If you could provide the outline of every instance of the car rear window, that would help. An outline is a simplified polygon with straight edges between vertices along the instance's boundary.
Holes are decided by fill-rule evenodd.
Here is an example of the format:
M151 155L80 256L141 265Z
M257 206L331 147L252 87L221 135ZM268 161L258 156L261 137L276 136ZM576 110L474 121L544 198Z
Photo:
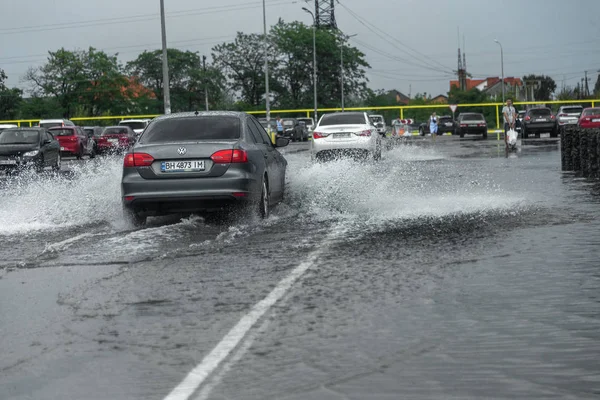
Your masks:
M119 125L123 126L127 126L134 130L137 129L144 129L146 125L144 122L136 122L130 121L132 122L120 122Z
M566 107L562 109L563 114L564 113L580 113L584 110L583 109L582 107Z
M600 115L600 108L593 108L591 109L585 110L583 113L584 116L596 115Z
M40 123L39 126L42 127L46 128L61 127L63 126L63 123L61 122L51 122L53 123L48 122L46 123Z
M284 120L283 123L284 126L286 126L290 127L294 125L294 122L290 120Z
M52 129L51 132L54 136L70 136L75 135L75 130L73 129Z
M483 115L479 114L466 114L462 116L461 120L464 121L482 121L485 119Z
M548 109L533 109L529 111L530 116L549 116L551 115L551 111Z
M124 135L129 134L129 132L127 128L124 128L115 127L111 128L107 128L102 132L102 136L111 135Z
M154 143L204 140L226 140L239 139L241 127L240 119L236 117L224 116L200 116L196 117L181 117L177 118L173 117L155 121L149 125L139 141L142 143Z
M363 114L351 114L334 114L324 115L321 120L319 126L337 125L349 125L366 124L366 122Z

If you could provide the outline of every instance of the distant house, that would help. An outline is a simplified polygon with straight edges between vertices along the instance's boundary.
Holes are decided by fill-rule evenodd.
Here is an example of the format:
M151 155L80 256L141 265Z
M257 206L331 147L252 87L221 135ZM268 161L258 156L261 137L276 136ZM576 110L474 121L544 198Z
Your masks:
M470 90L471 89L476 88L486 81L486 80L471 79L467 78L466 80L466 84L467 84L466 90ZM450 89L451 91L453 87L459 88L459 81L457 80L450 80Z
M430 100L431 103L440 104L448 104L448 96L446 96L441 94L435 97Z
M393 89L395 90L391 90L386 94L389 96L395 99L396 103L406 105L408 105L410 101L410 98L397 90Z
M502 79L499 77L489 77L485 79L467 79L467 90L475 88L495 98L501 97L502 91ZM520 78L510 77L506 77L504 80L504 85L505 93L516 93L515 100L521 100L524 98L523 83ZM450 80L450 90L454 87L459 87L458 80Z

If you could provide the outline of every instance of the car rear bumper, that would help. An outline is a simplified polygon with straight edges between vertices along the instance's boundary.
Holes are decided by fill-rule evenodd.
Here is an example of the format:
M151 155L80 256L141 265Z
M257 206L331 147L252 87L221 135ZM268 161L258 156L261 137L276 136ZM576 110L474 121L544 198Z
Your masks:
M558 119L558 125L562 126L567 125L576 125L578 122L578 118L574 118L570 119Z
M528 131L549 131L553 130L556 126L556 122L546 122L544 123L535 123L525 124L525 129Z
M230 168L224 175L220 177L157 179L144 179L134 168L124 171L121 186L122 202L125 207L146 215L160 215L184 212L200 212L221 209L230 205L244 203L259 198L262 184L250 174Z
M72 143L60 143L60 153L63 154L78 154L80 153L80 149L78 144L74 142Z
M461 134L487 134L489 128L485 127L467 127L465 128L459 128L458 131Z
M312 141L311 150L314 154L325 151L354 150L363 150L373 152L376 150L376 141L371 137L354 139L348 140L333 140L325 138L323 139L317 139Z

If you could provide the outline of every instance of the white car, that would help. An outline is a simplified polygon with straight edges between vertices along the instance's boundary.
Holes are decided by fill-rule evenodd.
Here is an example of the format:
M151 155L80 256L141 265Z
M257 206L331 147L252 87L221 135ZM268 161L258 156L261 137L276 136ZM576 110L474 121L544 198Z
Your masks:
M371 123L366 112L340 112L338 113L325 114L321 117L313 133L313 139L311 143L311 159L318 160L340 156L350 155L371 157L376 160L381 159L381 138L376 129Z
M137 139L140 135L148 125L150 121L150 119L130 119L128 120L123 120L118 123L119 126L127 126L131 128L134 132L136 136Z
M18 128L18 125L10 124L0 124L0 132L6 129L13 128Z
M373 124L376 127L379 134L385 136L387 128L385 122L384 117L381 115L369 115L369 118Z
M75 124L71 121L67 119L47 119L45 120L40 120L38 124L39 127L42 127L47 129L55 127L75 126Z
M298 120L296 121L303 122L304 122L308 131L310 132L314 130L314 119L311 117L301 117L296 119Z

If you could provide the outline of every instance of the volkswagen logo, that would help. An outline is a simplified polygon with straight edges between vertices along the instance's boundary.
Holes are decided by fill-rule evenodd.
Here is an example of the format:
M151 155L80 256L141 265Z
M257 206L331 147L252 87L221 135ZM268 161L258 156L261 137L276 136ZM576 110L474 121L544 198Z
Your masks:
M178 151L177 149L179 155L183 155L182 156L186 154L187 150L185 147L180 147L179 149L178 147Z

